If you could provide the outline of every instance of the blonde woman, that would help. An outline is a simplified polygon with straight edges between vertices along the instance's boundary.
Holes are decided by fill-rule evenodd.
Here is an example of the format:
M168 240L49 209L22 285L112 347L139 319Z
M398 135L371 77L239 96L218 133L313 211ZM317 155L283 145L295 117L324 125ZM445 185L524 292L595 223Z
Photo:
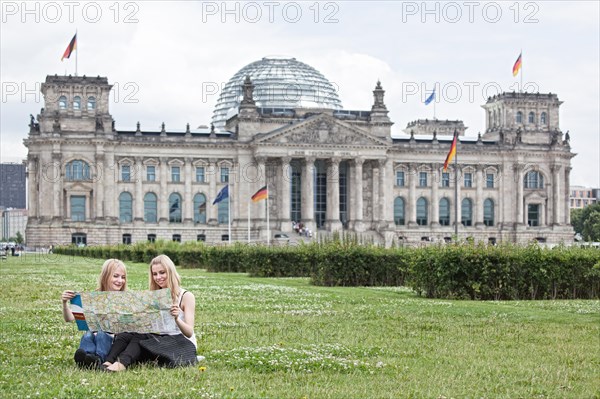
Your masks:
M81 367L86 367L99 366L104 362L112 345L113 337L109 334L103 331L98 331L96 334L88 330L81 339L79 349L75 352L74 359L77 365ZM126 290L127 283L126 274L126 268L124 263L117 259L110 259L104 262L98 281L98 291L122 291ZM62 293L61 297L63 305L62 311L65 322L71 322L75 320L74 316L68 304L76 295L75 291L67 290Z
M169 367L194 364L197 360L196 355L197 343L194 331L195 313L195 298L193 294L181 287L181 279L172 260L167 255L159 255L150 262L149 275L149 290L170 289L173 302L169 313L174 317L179 331L169 335L130 333L122 333L118 334L104 364L108 371L121 371L137 362L144 360L155 360L160 364Z

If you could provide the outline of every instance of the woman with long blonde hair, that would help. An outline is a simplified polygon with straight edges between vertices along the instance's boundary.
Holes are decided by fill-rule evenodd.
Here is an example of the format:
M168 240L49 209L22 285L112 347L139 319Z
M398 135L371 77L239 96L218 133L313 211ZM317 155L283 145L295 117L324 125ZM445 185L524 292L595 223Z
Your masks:
M87 331L81 339L79 347L75 353L74 358L77 365L81 367L87 367L100 366L104 361L110 350L113 340L113 336L103 331L99 331L95 333ZM117 259L107 259L103 265L98 280L98 291L123 291L127 289L126 268L124 263ZM62 311L65 322L71 322L75 320L74 315L67 303L77 295L75 291L67 290L62 293L61 297L63 305Z

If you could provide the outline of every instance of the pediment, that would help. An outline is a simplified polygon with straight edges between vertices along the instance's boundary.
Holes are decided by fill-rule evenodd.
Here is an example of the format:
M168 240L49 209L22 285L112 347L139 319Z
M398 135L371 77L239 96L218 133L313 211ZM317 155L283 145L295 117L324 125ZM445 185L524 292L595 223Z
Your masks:
M389 144L386 141L372 135L361 129L338 120L328 115L323 114L297 124L283 127L265 135L255 142L262 144L303 145L318 145L335 146L339 145L362 146L385 146Z
M88 192L92 191L93 187L92 183L89 181L73 181L71 182L67 182L66 181L65 186L71 194L72 193L81 192L81 193Z
M527 201L542 201L548 198L544 190L536 190L525 194L524 197Z

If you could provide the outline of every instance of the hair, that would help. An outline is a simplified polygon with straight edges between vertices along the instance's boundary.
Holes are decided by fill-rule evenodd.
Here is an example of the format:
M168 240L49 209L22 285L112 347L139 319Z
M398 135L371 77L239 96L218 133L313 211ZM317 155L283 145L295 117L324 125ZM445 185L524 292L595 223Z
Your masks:
M166 255L159 255L150 261L149 274L149 286L150 290L158 290L162 288L154 281L152 274L152 266L159 264L165 268L167 276L167 286L171 291L173 301L176 301L179 295L180 291L181 278L177 272L174 264L172 260Z
M125 274L127 273L125 264L121 260L115 259L109 259L104 262L98 281L98 291L108 291L108 286L110 278L118 267L122 268ZM120 291L126 290L127 282L127 278L125 281Z

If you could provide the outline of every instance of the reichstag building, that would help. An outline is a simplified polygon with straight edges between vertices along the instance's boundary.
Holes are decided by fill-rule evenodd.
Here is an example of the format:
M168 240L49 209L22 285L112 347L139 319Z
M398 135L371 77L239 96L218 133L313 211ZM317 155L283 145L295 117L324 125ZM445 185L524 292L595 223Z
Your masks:
M293 221L322 236L335 231L355 232L378 243L411 243L453 241L456 224L459 237L486 242L569 242L574 237L569 218L570 152L569 133L563 134L559 126L559 98L553 93L503 93L490 98L483 105L486 130L476 137L466 136L462 121L416 120L408 124L399 138L392 138L388 107L399 106L385 102L383 85L375 81L371 110L345 110L332 84L314 68L295 59L264 58L243 68L227 82L215 107L211 125L207 127L152 130L142 129L139 121L136 130L119 130L109 111L110 83L106 77L47 76L41 88L45 105L37 117L31 116L27 157L29 213L27 235L30 246L64 243L111 244L158 240L221 242L231 240L267 241L267 234L292 232ZM455 130L459 135L458 164L442 170ZM251 202L252 194L267 184L269 201ZM213 205L216 196L227 185L229 197Z

